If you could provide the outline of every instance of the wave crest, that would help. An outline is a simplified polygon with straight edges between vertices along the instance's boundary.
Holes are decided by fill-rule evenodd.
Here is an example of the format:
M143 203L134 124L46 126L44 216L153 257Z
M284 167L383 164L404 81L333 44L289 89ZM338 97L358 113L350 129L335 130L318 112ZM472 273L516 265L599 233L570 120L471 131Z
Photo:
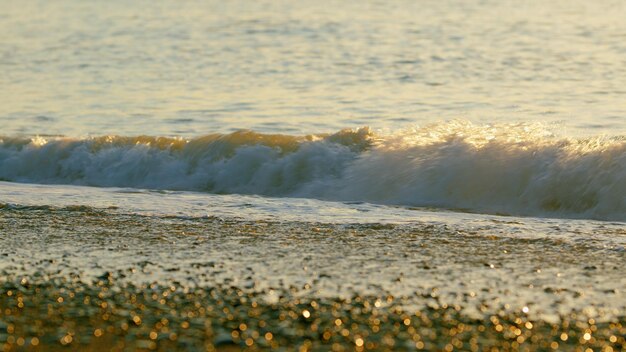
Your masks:
M137 137L107 136L82 139L56 138L0 138L0 178L8 181L202 191L217 193L235 193L316 198L345 201L363 201L386 204L438 207L480 212L541 216L583 217L626 221L626 139L618 137L577 139L557 137L538 124L497 125L481 126L458 121L449 123L376 135L368 128L340 131L334 134L302 136L274 135L243 131L227 134L214 134L191 139L141 136Z
M482 212L539 216L543 215L625 220L626 216L626 141L622 138L607 138L569 139L556 137L540 125L517 124L513 125L475 126L468 123L455 123L401 132L388 137L354 163L344 175L345 185L339 197L347 197L357 194L359 200L384 203L440 207Z

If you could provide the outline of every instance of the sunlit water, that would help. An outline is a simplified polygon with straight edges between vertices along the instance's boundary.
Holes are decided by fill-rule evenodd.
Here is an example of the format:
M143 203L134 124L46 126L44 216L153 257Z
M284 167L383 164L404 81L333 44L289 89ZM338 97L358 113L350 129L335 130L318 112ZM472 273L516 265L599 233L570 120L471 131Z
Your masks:
M163 1L156 2L6 1L0 14L0 81L3 89L0 98L0 177L2 181L139 189L279 197L401 206L504 215L625 221L626 216L626 38L626 5L619 1L412 1L389 2L273 1ZM24 188L24 199L10 202L32 204L31 192ZM257 133L228 134L245 128ZM275 211L290 213L291 205ZM89 206L92 199L76 200ZM13 193L10 184L1 185Z
M567 135L626 134L626 4L622 1L402 1L335 2L331 1L108 1L104 2L62 1L3 1L0 13L0 121L3 135L54 134L72 136L112 134L127 135L141 134L190 137L215 132L229 132L243 128L259 131L304 134L334 131L367 125L390 130L459 118L479 123L540 121Z

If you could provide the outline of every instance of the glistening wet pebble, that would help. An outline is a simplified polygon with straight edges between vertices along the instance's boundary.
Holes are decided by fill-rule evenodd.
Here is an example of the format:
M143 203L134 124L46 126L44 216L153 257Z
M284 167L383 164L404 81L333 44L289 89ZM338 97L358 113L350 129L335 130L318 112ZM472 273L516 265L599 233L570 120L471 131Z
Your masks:
M192 288L175 284L162 285L154 284L138 286L120 283L110 276L91 283L69 278L6 278L0 285L0 342L4 351L27 349L48 350L65 346L74 349L100 351L185 349L189 350L260 349L293 349L321 351L370 350L400 350L537 351L541 350L618 351L626 349L626 330L625 317L621 316L613 322L598 323L581 312L573 312L554 323L531 319L522 312L508 312L504 309L477 320L466 316L456 307L421 308L416 311L404 309L406 298L357 296L346 299L299 299L289 292L281 292L277 302L269 303L260 295L232 287Z

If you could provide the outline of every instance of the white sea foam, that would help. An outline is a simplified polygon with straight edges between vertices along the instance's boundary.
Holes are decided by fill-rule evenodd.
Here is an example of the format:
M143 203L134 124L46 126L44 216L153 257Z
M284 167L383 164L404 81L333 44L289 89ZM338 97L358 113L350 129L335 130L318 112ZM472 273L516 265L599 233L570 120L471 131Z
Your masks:
M350 166L343 176L344 187L338 197L385 203L453 208L482 212L543 216L586 217L604 219L626 219L626 139L566 139L555 137L538 125L502 125L489 127L458 123L444 125L393 134L384 139Z
M103 137L80 139L56 138L49 139L3 138L0 144L0 178L7 181L199 191L226 194L253 194L273 196L304 197L345 201L364 201L373 203L436 207L488 213L626 220L626 140L622 138L606 138L572 139L556 137L539 125L508 125L478 126L463 122L454 122L385 134L374 134L368 128L341 131L332 135L304 136L267 135L246 131L223 135L211 135L188 140L156 137Z

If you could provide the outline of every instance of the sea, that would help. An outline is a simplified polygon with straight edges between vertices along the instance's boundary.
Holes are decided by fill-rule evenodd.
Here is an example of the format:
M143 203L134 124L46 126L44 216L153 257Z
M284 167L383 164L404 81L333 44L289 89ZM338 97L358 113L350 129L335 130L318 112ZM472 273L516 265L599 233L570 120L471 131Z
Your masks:
M445 234L466 233L512 239L529 238L556 241L552 246L584 246L590 256L607 252L614 264L611 289L625 291L626 229L626 2L611 0L559 0L281 1L165 1L0 0L0 210L9 229L9 217L26 217L35 225L59 211L97 211L100 217L139 216L156 226L177 219L219 219L241 225L258 222L292 225L279 231L325 227L331 233L355 226L384 226L400 244L407 230L445 229ZM615 315L626 306L623 293L603 302ZM465 253L453 275L461 280L472 254ZM140 228L111 220L120 232L133 236ZM603 294L584 284L595 304L603 301ZM568 264L581 270L589 266L582 257ZM350 265L340 265L345 280L349 280ZM564 288L575 284L559 279ZM364 276L360 280L388 280Z

